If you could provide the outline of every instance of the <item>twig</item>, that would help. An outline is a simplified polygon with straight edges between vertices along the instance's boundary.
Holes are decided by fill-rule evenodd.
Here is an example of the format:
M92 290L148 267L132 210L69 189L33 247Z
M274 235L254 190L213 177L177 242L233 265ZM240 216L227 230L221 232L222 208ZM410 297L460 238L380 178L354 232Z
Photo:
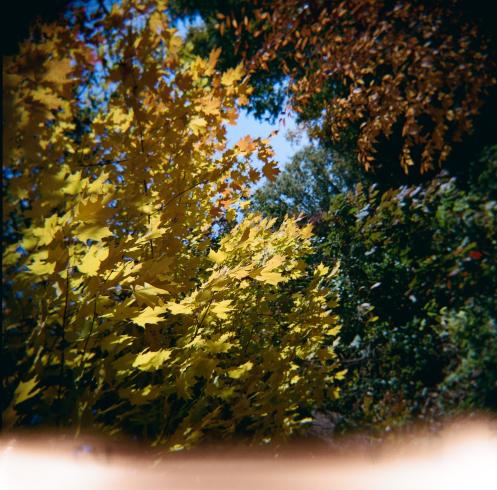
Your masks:
M77 166L83 168L97 167L109 165L122 163L128 161L128 158L124 159L118 160L103 160L95 163L83 164Z
M65 303L64 305L63 316L61 338L61 360L59 377L60 377L58 388L57 398L58 404L58 408L59 412L57 416L57 425L61 424L60 423L60 405L62 390L62 383L64 379L65 371L65 332L67 320L67 316L69 297L69 291L70 283L69 279L70 263L70 255L68 261L66 272L66 280Z

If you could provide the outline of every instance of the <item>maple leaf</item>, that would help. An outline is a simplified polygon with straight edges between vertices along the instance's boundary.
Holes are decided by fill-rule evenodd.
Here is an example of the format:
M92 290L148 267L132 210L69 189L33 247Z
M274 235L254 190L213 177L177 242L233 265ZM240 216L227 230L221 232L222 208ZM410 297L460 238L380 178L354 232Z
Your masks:
M13 404L16 405L21 403L37 395L41 391L41 387L37 387L38 381L36 376L27 381L23 381L19 383L14 393L14 400Z
M82 242L86 243L87 240L92 239L90 240L100 241L104 239L113 235L108 226L103 226L96 224L92 224L80 223L74 232L74 236Z
M134 294L136 299L152 307L156 306L160 300L158 297L160 295L168 294L168 291L154 286L146 282L145 282L143 286L136 285L134 289Z
M247 362L235 368L233 368L229 369L227 373L229 377L235 379L239 379L247 375L252 368L253 367L253 363L251 361L247 361Z
M263 270L253 277L257 280L271 285L277 285L278 283L287 281L288 279L284 277L278 272L274 272Z
M137 368L143 371L153 371L161 368L166 360L167 360L171 357L172 351L166 349L162 349L158 351L145 351L137 355L133 362L132 366Z
M222 75L221 82L224 86L231 86L241 79L243 76L243 65L240 63L237 67L229 69Z
M222 263L226 260L227 254L221 250L215 251L211 249L212 250L209 250L208 258L213 262L217 264L221 264Z
M193 305L174 303L175 302L170 302L166 304L166 308L174 315L185 314L192 314L193 312Z
M197 135L201 133L207 125L207 121L203 118L199 116L195 116L190 120L189 124L188 124L194 134Z
M32 229L32 234L39 239L38 245L49 245L55 238L58 231L61 230L61 226L59 225L59 221L58 216L55 214L49 218L45 219L44 222L43 227L37 227Z
M277 167L277 165L274 161L270 161L265 163L262 169L262 171L266 178L267 178L272 181L275 180L276 176L280 173L280 171Z
M228 313L233 310L233 307L231 306L232 302L231 300L223 300L216 302L212 303L210 307L210 311L215 314L218 318L223 319L229 318L228 317Z
M133 120L133 109L126 110L120 107L116 107L110 112L109 119L112 124L114 128L119 130L122 132L126 132L129 128Z
M164 307L157 306L153 307L148 306L143 310L136 316L131 319L133 322L142 327L145 327L147 324L154 325L164 320L164 318L160 315L164 314L168 310Z
M49 82L56 84L62 84L71 82L72 80L68 79L68 76L72 71L71 63L69 59L63 58L64 59L49 60L45 65L47 69L43 76L43 80Z
M82 259L78 266L79 271L90 276L96 276L100 267L101 263L108 257L109 253L109 249L103 246L91 245L88 250L86 254Z
M106 205L109 200L109 196L93 195L80 201L76 209L76 218L86 224L90 222L102 221L107 219L112 216L115 212L112 208L107 207Z
M239 150L244 153L249 153L254 151L257 147L255 143L250 136L246 136L237 142L236 146L240 149Z
M56 263L54 262L45 262L37 261L39 262L34 262L30 265L29 266L29 270L34 274L42 276L46 275L50 275L54 273L55 271Z
M168 420L167 438L187 445L206 431L230 433L242 417L269 421L275 432L294 430L272 414L287 413L289 418L303 411L333 385L329 378L329 343L339 320L327 312L326 292L303 262L310 250L311 230L288 217L280 224L249 212L249 186L260 177L248 153L274 171L268 141L246 137L236 145L227 145L225 122L235 122L239 103L251 93L242 79L241 66L220 75L214 70L219 52L213 52L208 61L194 56L169 24L164 2L123 0L83 31L66 25L54 28L6 63L7 167L15 177L7 179L7 216L15 216L15 237L3 253L7 269L21 271L12 277L12 290L22 292L10 314L8 329L15 324L16 342L28 355L13 356L20 361L9 383L31 399L29 409L46 415L47 423L57 422L49 409L64 400L68 410L82 418L95 417L111 432L128 427L146 434L145 424L161 427ZM48 379L55 370L76 383L50 387L37 397L39 382L19 386L23 373L36 372L40 379ZM303 359L313 359L310 377L306 373L281 397L288 384L287 368L297 348ZM302 293L291 295L279 283L308 274L309 286ZM254 402L247 403L247 392L232 387L237 379L247 380ZM96 65L101 67L95 77L78 80L80 73L94 73ZM212 400L223 400L227 410L212 407ZM254 433L267 432L268 422L264 428L254 426ZM25 413L19 413L18 421L29 420ZM29 206L20 205L19 199L29 199ZM101 416L109 409L115 417ZM300 344L304 333L310 341ZM224 230L224 219L232 221ZM34 51L39 61L31 62ZM65 82L73 77L74 86Z

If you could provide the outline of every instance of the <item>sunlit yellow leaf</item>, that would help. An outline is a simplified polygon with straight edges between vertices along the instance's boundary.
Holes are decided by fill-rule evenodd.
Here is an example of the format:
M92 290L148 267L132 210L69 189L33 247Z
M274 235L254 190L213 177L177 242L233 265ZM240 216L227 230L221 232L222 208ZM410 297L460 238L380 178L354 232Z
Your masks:
M40 276L53 274L55 270L56 264L55 262L44 262L38 261L33 263L29 266L29 270L33 273Z
M329 267L326 266L322 263L321 263L316 267L315 271L315 275L318 276L325 276L327 275L329 271Z
M175 302L170 302L166 304L166 307L172 314L176 315L181 314L189 314L193 313L193 305L174 303Z
M78 226L75 232L76 237L83 242L85 242L89 239L97 241L100 241L108 237L113 235L108 226L101 226L97 224L89 224L83 223Z
M27 381L21 381L17 387L14 393L14 400L13 404L16 405L25 401L37 395L41 390L41 388L37 387L38 381L37 376Z
M107 258L109 254L109 249L103 246L91 245L88 250L86 254L83 258L81 262L78 266L79 271L90 276L97 275L101 262Z
M164 362L170 358L172 351L167 349L163 349L158 351L145 351L137 355L132 366L144 371L151 371L159 369L163 366Z
M154 286L150 284L145 282L143 286L136 285L134 289L134 292L136 299L152 307L157 305L159 300L158 296L161 295L168 294L168 291Z
M200 134L204 129L207 125L207 121L204 118L197 116L191 119L189 123L189 126L192 130L195 135Z
M251 361L247 361L247 362L235 368L232 368L228 370L228 376L234 379L239 379L247 375L252 368L253 367L253 363Z
M44 220L44 226L39 228L33 228L32 231L33 235L39 239L38 245L47 245L51 243L54 239L56 234L61 228L58 222L58 216L55 214L50 217Z
M208 257L211 261L217 264L220 264L225 261L227 257L226 253L220 250L217 251L217 252L211 249L209 252Z
M231 305L233 301L229 300L223 300L211 304L210 311L212 311L217 317L221 319L225 319L228 318L228 313L233 309Z
M126 132L129 128L133 120L133 112L131 108L126 111L122 108L118 107L114 108L110 114L110 119L111 123L113 123L115 128L120 130L122 132Z
M262 271L261 272L253 278L257 280L271 285L276 285L280 283L280 282L284 282L287 281L287 278L283 277L280 272Z
M154 325L164 320L164 319L161 315L165 313L167 310L166 308L157 306L158 307L147 307L137 316L132 318L131 320L138 325L144 328L147 324Z
M244 65L240 64L236 67L228 70L223 74L221 79L221 83L226 86L230 86L241 79L243 75L243 66Z

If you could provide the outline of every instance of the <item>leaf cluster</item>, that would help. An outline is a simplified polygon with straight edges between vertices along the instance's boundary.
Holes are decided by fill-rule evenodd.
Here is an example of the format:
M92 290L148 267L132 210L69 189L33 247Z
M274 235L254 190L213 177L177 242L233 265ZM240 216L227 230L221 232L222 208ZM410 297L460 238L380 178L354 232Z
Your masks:
M277 172L267 140L246 138L228 148L225 125L234 123L251 90L240 66L222 72L217 68L218 50L205 59L194 55L170 25L164 3L130 0L114 5L109 13L102 7L74 12L75 25L45 25L40 42L24 44L18 55L5 60L5 98L8 107L5 140L5 222L9 231L4 256L6 315L4 326L7 351L7 395L2 401L6 425L65 425L81 428L100 428L111 433L126 432L178 450L206 438L243 436L257 441L288 436L307 427L312 409L340 393L336 381L345 375L335 354L340 319L332 311L337 302L326 285L329 276L338 273L323 266L309 270L304 259L310 252L311 229L288 217L277 227L273 221L245 212L250 184ZM231 223L225 234L219 234L223 223ZM258 159L262 171L254 169L252 159Z

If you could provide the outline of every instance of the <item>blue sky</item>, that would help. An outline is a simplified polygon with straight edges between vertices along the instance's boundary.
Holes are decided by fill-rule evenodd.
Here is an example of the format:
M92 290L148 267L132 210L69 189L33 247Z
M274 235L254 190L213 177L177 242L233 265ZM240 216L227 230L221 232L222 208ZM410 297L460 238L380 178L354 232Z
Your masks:
M243 110L241 110L236 126L227 125L228 134L227 134L229 146L233 145L247 134L253 138L261 137L265 138L269 136L273 131L277 130L279 132L270 140L275 154L275 159L278 163L281 170L293 154L308 143L307 137L304 132L298 142L291 142L286 138L288 130L295 131L297 127L294 118L291 116L279 119L276 123L272 124L266 121L259 121Z

